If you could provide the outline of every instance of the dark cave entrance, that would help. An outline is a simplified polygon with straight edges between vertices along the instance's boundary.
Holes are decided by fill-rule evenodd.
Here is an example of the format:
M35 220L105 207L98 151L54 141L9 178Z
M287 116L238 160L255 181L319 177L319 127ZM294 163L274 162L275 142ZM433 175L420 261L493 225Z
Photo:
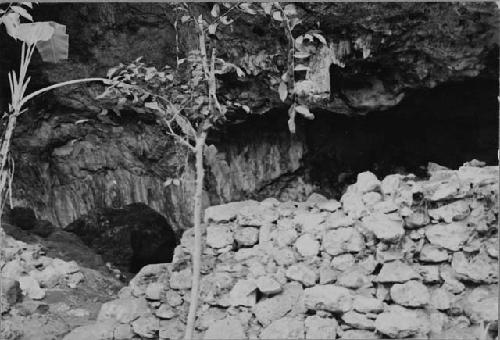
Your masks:
M109 263L126 273L137 273L143 266L156 263L168 263L172 261L174 250L178 243L178 239L173 229L162 215L143 203L134 203L120 208L107 208L97 209L88 214L81 217L67 226L65 230L74 233L80 237L85 244L101 255L104 261Z
M426 176L426 166L430 161L454 169L471 160L477 159L492 165L498 164L497 156L499 132L498 101L498 81L478 79L459 82L447 83L432 89L416 90L409 93L400 105L383 112L374 112L362 117L348 117L321 111L313 121L303 122L308 152L305 162L311 181L320 184L321 189L330 194L339 195L335 188L342 187L342 181L354 182L356 173L368 170L373 172L380 178L395 172L413 173L421 178Z
M391 173L412 173L419 177L427 177L426 167L430 161L447 167L456 169L464 163L473 159L477 159L489 165L498 164L497 156L499 127L498 114L498 81L479 78L465 81L445 83L432 89L422 89L410 91L399 105L389 110L353 117L326 111L315 111L315 120L297 119L297 135L288 138L298 138L302 140L306 149L299 175L319 187L319 192L329 197L339 198L348 184L354 183L359 172L372 171L381 179ZM254 116L241 123L228 128L215 139L217 144L223 146L230 143L241 145L257 140L272 142L287 133L287 109L276 109L263 116Z

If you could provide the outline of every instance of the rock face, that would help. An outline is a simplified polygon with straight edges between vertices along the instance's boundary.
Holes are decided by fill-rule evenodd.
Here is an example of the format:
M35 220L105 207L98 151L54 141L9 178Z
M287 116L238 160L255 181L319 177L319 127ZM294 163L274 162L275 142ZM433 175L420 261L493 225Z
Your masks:
M384 174L393 171L387 163L416 168L431 159L442 159L454 167L475 156L492 163L497 159L497 69L496 57L498 24L494 19L498 10L494 4L355 4L349 7L341 3L297 5L298 16L305 17L299 31L317 29L318 21L327 45L315 46L306 83L311 109L318 109L315 120L305 123L299 119L297 136L288 134L286 108L280 101L274 80L281 76L287 51L282 29L268 18L241 14L229 33L225 31L218 37L217 50L244 70L246 76L238 81L230 78L221 82L220 95L247 106L257 115L230 117L231 122L246 121L215 133L211 137L218 150L214 164L208 164L206 206L251 198L283 196L284 200L304 200L318 183L325 190L338 195L336 187L350 184L355 173L377 168ZM185 169L185 158L177 154L178 147L160 131L151 117L135 112L110 113L102 118L100 103L94 99L99 89L91 85L61 89L51 97L44 96L29 115L21 118L12 145L17 169L14 190L17 205L33 208L38 218L63 227L95 209L124 206L136 202L144 203L164 215L175 229L184 230L191 226L192 169ZM176 62L174 11L169 4L40 4L33 15L40 20L56 21L67 26L71 48L70 60L60 65L41 64L36 59L30 68L33 89L63 80L105 75L108 68L143 56L145 61L159 67ZM17 54L4 52L17 49L16 43L1 31L0 42L5 48L0 51L0 110L6 107L8 84L5 72L18 65ZM179 54L184 55L195 46L193 32L184 26L179 32ZM393 107L382 116L350 119L332 112L352 115ZM340 46L344 46L344 68L335 68ZM163 187L166 178L179 178L182 184ZM439 99L448 95L456 99L453 104ZM198 8L210 18L208 4ZM437 116L443 119L435 124L427 123ZM467 81L459 84L439 85L451 81ZM377 194L370 194L365 199L375 199ZM447 149L445 155L435 144ZM161 19L155 13L168 13Z
M82 217L68 226L66 230L76 234L90 247L94 249L103 256L104 260L119 266L126 271L137 272L144 266L152 263L171 262L174 249L178 243L176 234L165 218L144 204L132 204L120 209L105 209Z
M315 338L365 339L374 338L417 338L442 339L459 332L465 337L474 336L481 322L488 322L493 331L498 318L498 277L490 264L497 260L489 254L488 247L492 239L497 236L498 178L470 185L469 181L460 179L462 174L476 171L483 174L498 175L498 167L476 167L465 165L457 171L431 172L431 179L419 181L402 176L391 194L383 196L383 202L391 202L397 209L386 209L390 204L374 205L366 201L359 211L360 216L351 219L351 227L330 229L335 218L345 219L343 205L334 212L321 211L316 200L299 204L281 203L271 200L227 204L226 209L231 212L223 215L224 205L209 209L204 257L213 259L207 271L202 272L198 317L195 326L200 338L258 338L262 339ZM145 267L118 299L103 306L100 322L110 319L130 325L136 335L145 336L157 329L163 334L174 332L173 338L181 338L184 325L189 304L191 265L189 259L192 249L189 244L182 242L176 249L173 263ZM457 244L458 250L448 249L452 256L445 259L433 243L433 236L427 238L426 229L440 225L441 216L429 217L428 225L403 230L400 241L377 237L363 226L366 217L375 214L397 215L401 219L421 210L422 200L430 200L450 184L458 189L456 195L434 202L436 210L453 202L468 201L472 209L462 220L483 220L484 224L469 223L466 228L477 235L477 241L471 238ZM363 242L362 247L331 255L329 232L347 228L355 229ZM215 242L210 228L221 229L222 240L233 240L241 228L259 228L259 240L251 246L233 242ZM309 226L303 216L315 216ZM357 191L355 183L346 195ZM248 212L259 211L260 219ZM495 217L485 221L488 211ZM316 252L315 242L321 245ZM365 186L377 190L378 186ZM472 214L473 209L482 213ZM446 225L456 226L455 221Z

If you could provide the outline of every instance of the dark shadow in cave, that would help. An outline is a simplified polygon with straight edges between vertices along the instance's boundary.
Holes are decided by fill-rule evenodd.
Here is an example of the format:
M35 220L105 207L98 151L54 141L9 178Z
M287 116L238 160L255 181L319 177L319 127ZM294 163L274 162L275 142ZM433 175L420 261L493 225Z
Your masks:
M464 163L473 159L484 161L489 165L497 164L498 132L498 80L474 79L466 81L447 83L432 89L422 89L408 92L401 104L389 110L371 113L365 116L352 117L325 111L315 111L315 120L297 119L297 134L291 137L287 129L287 116L286 108L273 110L263 116L252 116L242 123L227 127L223 130L212 135L213 142L222 147L229 144L244 146L256 141L267 141L272 142L282 138L299 138L304 141L307 150L303 162L303 169L307 180L318 185L321 193L338 199L346 185L356 181L356 174L363 171L373 171L380 179L394 172L411 173L425 178L428 161L456 169Z
M69 224L65 229L78 235L86 245L93 249L103 257L104 261L109 262L125 272L137 273L144 265L156 263L168 263L172 261L174 250L178 243L177 237L173 229L162 215L143 203L134 203L120 208L107 208L97 209Z
M320 184L321 189L327 193L339 195L339 192L332 192L332 188L341 186L343 180L353 182L357 173L368 170L373 172L380 178L395 172L413 173L421 177L426 176L425 168L428 162L434 162L444 166L456 169L464 163L475 158L492 165L497 164L498 132L498 81L477 79L460 82L447 83L432 89L423 89L410 92L400 105L383 112L373 112L366 116L350 117L324 112L316 113L316 119L301 124L305 131L308 152L305 163L312 181Z

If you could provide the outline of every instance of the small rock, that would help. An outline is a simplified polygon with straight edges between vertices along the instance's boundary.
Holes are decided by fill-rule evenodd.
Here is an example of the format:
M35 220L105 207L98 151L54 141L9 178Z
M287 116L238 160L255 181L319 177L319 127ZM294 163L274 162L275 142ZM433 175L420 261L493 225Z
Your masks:
M159 283L152 283L148 285L148 286L145 293L146 297L146 299L151 300L157 301L161 299L163 293L164 287L165 286Z
M408 281L414 279L420 278L413 268L404 263L400 261L395 261L393 262L385 263L382 268L376 279L377 282L397 282L399 283Z
M297 339L304 338L305 334L304 325L304 321L298 318L289 317L285 317L278 320L272 322L271 324L264 328L260 334L260 339Z
M158 318L163 319L172 319L176 314L175 315L175 311L170 305L163 303L162 303L154 313Z
M400 307L391 309L390 311L379 314L375 322L375 326L377 331L390 337L391 338L403 338L422 333L426 334L429 330L429 321L418 314L415 311L406 309L397 305L393 307Z
M393 201L382 201L373 205L373 209L375 212L382 213L386 214L396 212L399 208L399 206Z
M338 272L328 266L320 266L319 273L319 282L321 285L335 282L337 280Z
M22 294L29 297L30 299L37 300L43 299L45 296L45 289L40 288L38 281L29 276L23 276L19 278L19 283Z
M296 259L295 254L291 249L287 248L283 248L281 249L273 249L272 252L273 257L277 264L281 266L287 266L292 264L296 262Z
M221 248L232 245L234 241L233 233L229 227L227 226L216 225L212 225L207 228L206 242L208 246L216 249Z
M178 272L172 272L169 282L172 289L187 289L191 288L192 280L192 273L190 267L185 269Z
M237 317L229 316L224 319L216 321L211 325L205 333L204 339L229 339L227 340L236 339L242 339L246 337L245 332L240 321Z
M355 262L355 259L353 255L348 253L349 254L342 254L334 257L331 262L331 267L339 271L344 271L353 266Z
M458 251L462 245L466 242L470 235L470 230L466 226L466 225L460 222L454 222L449 224L438 224L427 227L425 234L428 240L433 244L440 247L448 249L452 251Z
M238 227L235 232L234 234L234 238L239 245L242 246L252 246L258 242L259 233L259 229L254 227Z
M301 263L302 264L294 265L290 266L286 271L286 276L291 280L297 281L303 283L307 287L313 286L316 282L318 278L317 273L306 265Z
M305 322L305 339L335 339L337 334L338 322L333 318L323 318L316 315L306 317Z
M20 286L19 281L10 278L0 277L0 285L1 289L0 304L2 307L2 312L7 312L11 306L15 304L19 299L21 295L21 290Z
M384 309L384 305L383 301L373 297L369 297L360 295L358 295L354 298L353 303L353 309L361 313L379 313L383 311Z
M250 226L259 227L276 222L279 217L279 212L275 208L260 204L256 205L251 205L243 206L238 213L238 224L242 226Z
M498 291L496 286L494 290L489 290L483 287L479 287L473 289L466 297L463 303L464 305L464 311L470 318L473 322L477 323L482 321L491 322L498 322Z
M267 276L263 276L259 277L256 281L257 287L263 294L269 295L276 294L282 291L282 288L280 284L270 276L266 275Z
M342 333L342 336L338 339L344 340L349 340L347 339L355 340L359 340L361 339L366 340L375 339L379 339L379 338L376 333L372 331L362 330L347 330Z
M183 302L183 300L180 294L173 290L167 290L165 293L166 302L171 306L174 307L181 305Z
M412 211L409 215L405 217L404 222L405 220L405 227L409 229L414 229L423 227L429 224L430 220L429 216L425 213L420 211Z
M399 174L391 174L393 175L389 175L384 178L381 184L381 189L384 195L388 196L392 195L396 193L398 189L403 176Z
M133 332L138 335L142 337L150 339L154 338L156 332L160 330L159 320L150 314L149 316L141 316L136 320L132 322Z
M380 182L374 174L368 171L366 171L358 174L356 184L357 190L361 192L362 193L373 191L379 188L381 184Z
M332 199L327 201L318 203L317 205L318 209L319 209L322 211L334 212L341 208L341 203L336 200Z
M122 298L110 301L102 305L97 318L98 321L102 321L110 319L115 320L122 323L128 323L150 313L148 305L145 299L141 298L128 297L126 298Z
M345 212L352 218L357 219L361 217L365 212L365 205L362 199L362 194L354 190L348 190L344 194L341 199L342 207Z
M74 289L85 279L84 275L80 272L76 272L69 275L66 280L69 288Z
M165 288L168 288L168 283L170 275L170 270L171 264L151 264L141 268L141 269L129 283L129 287L130 287L134 296L138 297L144 294L146 290L150 283L160 283L165 285Z
M460 185L457 179L453 179L449 181L442 181L436 189L430 198L431 201L438 201L455 197L459 193L460 187Z
M465 200L461 200L442 206L436 209L429 210L430 217L436 221L443 221L446 223L450 223L454 221L459 221L465 219L469 214L471 210L469 205Z
M1 276L7 278L15 280L18 280L24 272L24 268L22 264L20 263L21 259L14 259L4 264L2 268L1 269Z
M420 261L425 262L435 263L447 261L448 259L448 252L433 245L425 244L422 248L420 252L419 257Z
M276 235L275 239L279 247L285 247L291 244L297 239L298 235L297 231L295 229L292 225L292 220L280 220L278 223L278 227L276 231ZM288 223L284 223L281 221L288 221L286 222Z
M366 193L362 196L362 200L364 203L366 205L370 207L371 207L378 203L382 200L382 196L380 193L376 192L369 192L367 193Z
M212 206L205 210L204 219L205 223L212 222L218 223L225 222L229 222L237 218L238 213L243 207L251 205L254 206L258 205L258 202L254 201L243 201L241 202L232 202L227 204Z
M295 246L297 250L301 255L306 257L309 256L314 256L318 254L320 247L320 245L318 241L313 238L310 234L305 234L300 237L299 237L295 243Z
M388 217L388 215L380 213L374 213L363 218L362 222L362 226L367 230L373 233L377 239L380 239L384 241L392 241L400 239L404 234L403 222L400 220L394 220Z
M328 198L320 194L316 193L312 193L308 198L306 201L306 203L308 203L312 205L316 205L317 206L318 204L328 202Z
M435 265L423 265L419 266L416 266L415 268L422 278L423 282L428 283L432 283L439 282L441 279L439 271L439 266Z
M346 215L342 210L338 210L338 211L328 215L325 222L325 228L326 230L331 229L335 229L343 227L349 227L353 225L355 221L353 217L351 216Z
M435 336L442 332L445 326L448 322L448 317L446 314L439 312L432 312L429 314L430 328L430 338L433 339L438 339L440 338Z
M375 325L373 320L368 319L366 315L364 314L358 313L354 311L350 311L342 315L342 320L347 324L353 327L358 329L369 330L373 330L375 329Z
M429 303L430 295L426 286L421 283L417 281L412 280L402 284L394 284L390 290L390 294L393 301L399 304L404 306L417 307L423 306Z
M352 268L342 273L338 276L336 284L340 286L353 289L357 289L363 287L371 286L371 282L365 273L359 268Z
M66 312L68 316L69 315L74 316L74 317L85 318L89 316L90 316L90 312L88 310L81 308L77 308L75 309L71 309Z
M326 252L331 255L338 255L343 253L354 252L359 252L364 249L365 243L363 237L356 229L352 227L346 228L340 228L333 230L328 230L325 234L323 241L323 246Z
M257 286L254 280L239 280L232 289L229 294L230 302L231 306L247 306L251 307L255 305L256 301L256 292Z
M479 283L498 283L498 264L494 261L490 259L487 255L483 254L473 257L469 262L463 252L454 252L452 259L452 267L455 271L458 279Z
M296 212L295 216L293 220L298 227L302 229L302 233L309 233L315 235L319 235L324 230L325 226L324 222L326 215L321 213L303 212Z
M185 329L185 324L180 321L181 320L175 319L169 320L160 320L159 327L160 327L159 332L159 338L163 340L166 339L182 339L184 335Z
M64 336L63 340L86 340L90 339L97 340L101 340L118 339L123 340L127 338L118 338L114 336L114 332L116 324L116 322L112 320L106 320L104 321L99 321L91 324L78 327L74 329L68 334Z
M301 285L296 282L292 282L284 286L283 292L272 297L266 298L261 300L254 306L252 310L255 315L257 320L264 326L282 317L293 309L301 309L301 305L298 308L294 307L303 303L303 290Z
M330 284L325 285L317 285L311 288L306 288L304 298L306 308L316 310L324 310L336 313L344 313L348 311L352 308L352 296L350 290L346 288L337 286Z
M437 288L432 291L430 297L430 306L438 310L445 310L449 309L451 305L452 297L451 295L446 289L442 288Z

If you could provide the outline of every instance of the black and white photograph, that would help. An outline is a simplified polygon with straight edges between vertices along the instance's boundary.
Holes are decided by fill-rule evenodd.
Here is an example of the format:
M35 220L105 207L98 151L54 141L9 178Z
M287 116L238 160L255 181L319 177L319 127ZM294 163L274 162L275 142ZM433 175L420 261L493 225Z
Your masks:
M499 89L500 1L365 1L297 2L39 1L15 2L0 0L0 340L98 340L387 339L498 340L499 260Z

